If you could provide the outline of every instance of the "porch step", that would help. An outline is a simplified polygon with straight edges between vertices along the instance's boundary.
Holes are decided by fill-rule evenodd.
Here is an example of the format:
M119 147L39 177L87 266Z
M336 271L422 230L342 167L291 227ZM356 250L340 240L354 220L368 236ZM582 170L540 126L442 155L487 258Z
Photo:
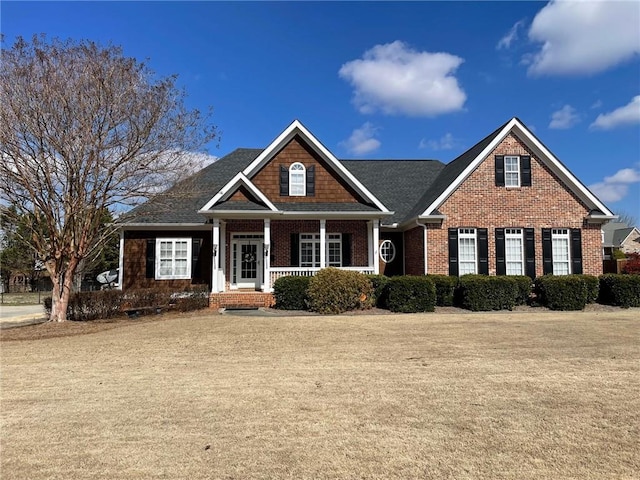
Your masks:
M241 308L245 309L254 308L268 308L274 305L275 301L274 297L272 293L249 291L245 292L239 291L241 292L234 292L214 293L210 294L210 300L209 305L211 309L232 308L236 309Z

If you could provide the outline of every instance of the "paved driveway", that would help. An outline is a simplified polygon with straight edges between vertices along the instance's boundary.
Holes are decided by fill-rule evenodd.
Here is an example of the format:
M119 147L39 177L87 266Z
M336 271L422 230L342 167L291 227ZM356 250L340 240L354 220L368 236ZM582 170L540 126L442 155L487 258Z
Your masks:
M0 328L8 328L38 323L44 320L44 310L43 305L26 305L12 306L0 305Z

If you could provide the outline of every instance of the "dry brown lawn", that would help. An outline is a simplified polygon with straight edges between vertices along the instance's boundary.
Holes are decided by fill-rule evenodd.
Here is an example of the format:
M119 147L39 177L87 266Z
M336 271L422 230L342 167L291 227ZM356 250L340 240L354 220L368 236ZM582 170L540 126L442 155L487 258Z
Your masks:
M625 479L640 478L640 309L598 312L562 313L516 313L270 317L240 317L210 314L168 317L147 323L134 323L82 335L1 342L1 479L566 479Z

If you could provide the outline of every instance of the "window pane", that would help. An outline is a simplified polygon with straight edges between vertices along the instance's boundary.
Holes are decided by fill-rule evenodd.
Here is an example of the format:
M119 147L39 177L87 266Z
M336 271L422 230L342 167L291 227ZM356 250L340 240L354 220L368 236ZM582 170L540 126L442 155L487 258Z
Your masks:
M523 243L521 234L510 232L520 232L520 230L512 229L507 232L507 235L511 235L505 238L506 273L508 275L523 275Z
M556 275L568 275L570 272L569 242L568 235L563 233L556 236L554 231L552 238L552 247L553 273Z
M342 265L341 260L341 242L333 241L328 242L328 266L340 267Z
M508 186L515 187L519 186L519 157L515 156L505 156L505 185Z
M476 273L476 243L475 238L459 238L459 274L462 275L472 273Z

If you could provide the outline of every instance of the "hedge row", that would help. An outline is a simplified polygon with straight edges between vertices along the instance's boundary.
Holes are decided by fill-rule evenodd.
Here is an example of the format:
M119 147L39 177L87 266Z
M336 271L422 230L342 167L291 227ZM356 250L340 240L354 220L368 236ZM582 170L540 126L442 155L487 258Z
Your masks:
M209 295L207 286L195 286L190 289L178 292L166 289L158 288L122 291L118 290L106 290L87 292L78 292L70 295L66 319L74 321L87 321L99 319L109 319L124 315L126 309L138 309L142 312L151 311L155 308L161 307L183 312L207 308L209 304ZM44 307L46 315L50 314L52 306L52 298L47 296L44 300Z
M313 280L317 277L283 277L275 282L276 308L289 309L309 309L322 313L336 313L359 308L368 308L374 305L395 312L418 312L433 311L435 306L457 306L473 311L510 310L516 306L533 302L555 310L583 310L587 304L596 302L627 307L640 306L640 275L621 275L609 274L598 277L588 275L542 276L533 281L528 276L502 276L466 275L459 278L443 275L386 277L382 275L363 275L353 272L346 272L334 268L323 270L318 274L322 280ZM367 280L369 288L364 285L363 279Z

